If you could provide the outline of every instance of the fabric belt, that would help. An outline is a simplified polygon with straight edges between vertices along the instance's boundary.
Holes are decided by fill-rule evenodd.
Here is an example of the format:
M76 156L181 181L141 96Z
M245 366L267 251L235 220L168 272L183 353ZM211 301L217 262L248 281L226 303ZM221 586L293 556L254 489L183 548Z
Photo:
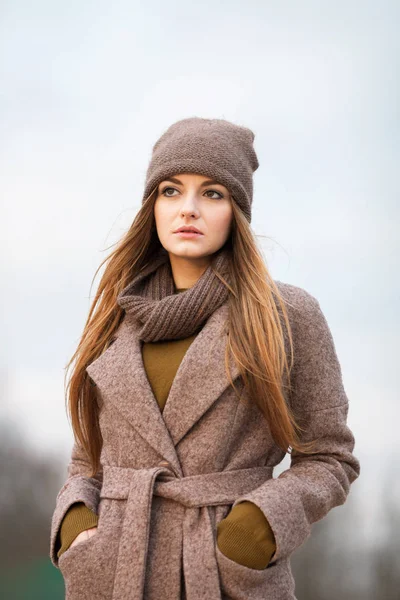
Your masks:
M183 571L191 575L185 579L186 600L196 600L202 589L202 597L217 600L221 599L218 565L216 561L214 534L208 506L232 504L238 496L245 494L257 487L272 476L273 467L267 466L217 472L183 477L178 475L172 467L160 466L143 469L103 465L103 482L100 494L100 498L119 499L127 499L119 544L112 600L143 600L150 526L152 497L156 495L178 502L186 508L183 523ZM199 540L201 540L201 555L199 555Z

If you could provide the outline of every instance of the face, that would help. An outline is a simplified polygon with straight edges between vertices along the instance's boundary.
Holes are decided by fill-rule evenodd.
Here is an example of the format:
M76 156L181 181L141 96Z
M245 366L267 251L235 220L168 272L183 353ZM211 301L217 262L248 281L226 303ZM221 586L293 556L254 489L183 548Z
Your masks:
M159 184L154 209L154 214L158 236L162 245L169 253L171 257L180 257L199 261L204 264L209 257L223 246L230 234L233 212L230 192L225 186L212 180L208 177L199 174L186 173L168 177ZM202 233L191 235L175 233L181 226L194 226Z

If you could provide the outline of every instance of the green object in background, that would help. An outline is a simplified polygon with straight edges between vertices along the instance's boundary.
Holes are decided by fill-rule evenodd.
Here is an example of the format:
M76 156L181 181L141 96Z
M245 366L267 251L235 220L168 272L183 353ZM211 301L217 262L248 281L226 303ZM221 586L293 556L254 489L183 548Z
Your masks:
M5 571L0 568L0 598L3 600L64 600L65 596L64 581L60 571L54 567L49 558L45 557L41 557L27 563L19 565L17 568Z

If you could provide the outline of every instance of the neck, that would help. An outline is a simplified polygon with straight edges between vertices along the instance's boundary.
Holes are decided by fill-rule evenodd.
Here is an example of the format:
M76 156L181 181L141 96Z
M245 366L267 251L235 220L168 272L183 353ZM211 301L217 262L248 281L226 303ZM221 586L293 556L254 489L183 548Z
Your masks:
M194 259L189 259L185 257L182 257L169 253L169 257L173 280L176 289L187 289L195 285L195 284L203 274L210 264L210 256L201 257Z

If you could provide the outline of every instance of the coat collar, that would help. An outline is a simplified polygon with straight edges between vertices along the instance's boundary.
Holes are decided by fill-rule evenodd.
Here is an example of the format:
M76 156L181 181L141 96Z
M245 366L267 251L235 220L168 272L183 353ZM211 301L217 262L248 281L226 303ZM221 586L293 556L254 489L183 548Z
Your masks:
M181 469L175 448L180 441L220 396L230 384L225 372L225 353L227 338L225 326L228 315L228 305L226 301L210 316L185 353L172 384L164 409L162 414L152 390L144 367L141 348L142 343L138 335L139 327L127 313L117 332L115 339L103 354L92 362L86 369L91 378L99 388L103 401L113 406L163 458L172 464L180 473ZM230 362L231 377L233 381L239 376L239 370L231 357Z

